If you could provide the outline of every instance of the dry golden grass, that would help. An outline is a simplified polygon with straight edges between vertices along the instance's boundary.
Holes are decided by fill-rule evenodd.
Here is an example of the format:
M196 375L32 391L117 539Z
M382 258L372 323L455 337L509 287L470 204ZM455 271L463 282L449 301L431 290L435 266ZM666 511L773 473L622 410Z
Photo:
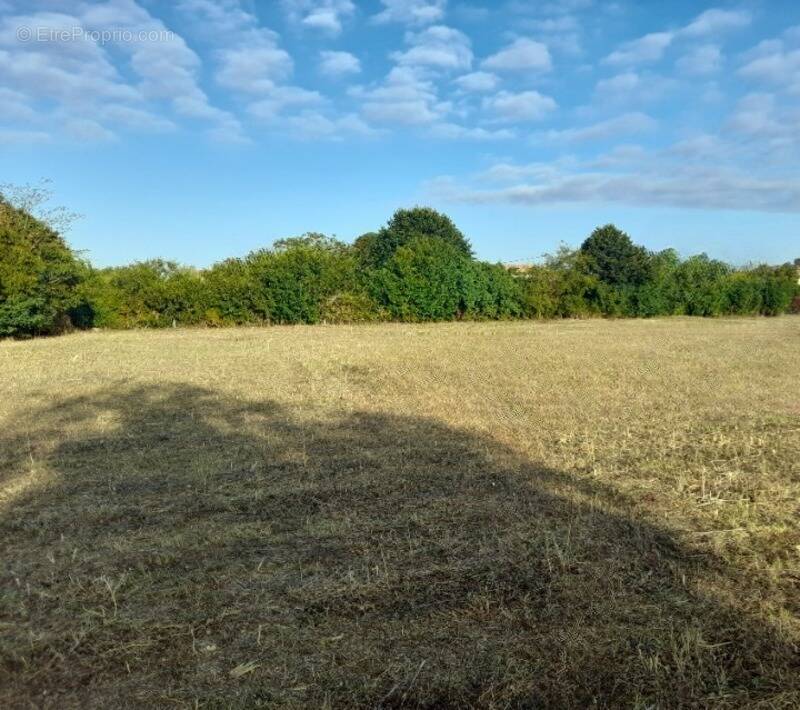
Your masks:
M585 707L799 707L800 690L800 318L392 325L77 334L60 339L0 343L0 534L3 562L0 603L0 707Z

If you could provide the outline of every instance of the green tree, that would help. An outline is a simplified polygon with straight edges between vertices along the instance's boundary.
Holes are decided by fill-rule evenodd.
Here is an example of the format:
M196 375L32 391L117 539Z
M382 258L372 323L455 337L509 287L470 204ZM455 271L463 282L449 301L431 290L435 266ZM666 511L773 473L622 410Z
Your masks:
M419 237L435 238L449 245L466 257L473 256L470 243L449 217L429 207L416 207L412 209L401 209L396 211L390 221L376 235L368 234L362 236L357 246L363 264L369 267L378 268L386 264L398 248Z
M70 249L60 234L43 218L37 218L32 212L39 200L48 198L34 191L30 201L21 200L17 205L11 203L8 198L0 193L0 335L29 335L53 333L70 326L70 313L82 305L77 287L85 276L87 268Z
M612 224L596 228L580 247L580 251L587 257L586 265L589 272L605 283L615 287L640 286L651 279L651 267L648 251L642 247L634 244L629 236Z

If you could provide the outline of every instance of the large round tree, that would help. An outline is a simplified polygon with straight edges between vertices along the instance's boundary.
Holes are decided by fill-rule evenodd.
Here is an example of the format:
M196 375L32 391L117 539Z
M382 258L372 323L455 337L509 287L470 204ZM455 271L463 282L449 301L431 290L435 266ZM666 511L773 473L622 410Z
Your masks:
M651 272L650 256L645 248L633 243L629 235L612 224L596 228L581 246L580 250L587 258L587 266L590 272L604 282L613 286L641 285L649 280Z
M377 267L384 266L399 248L417 238L432 238L446 243L460 253L468 257L472 256L471 244L449 217L429 207L416 207L411 209L398 209L388 223L376 234L363 235L358 241L357 248L363 263L368 266Z

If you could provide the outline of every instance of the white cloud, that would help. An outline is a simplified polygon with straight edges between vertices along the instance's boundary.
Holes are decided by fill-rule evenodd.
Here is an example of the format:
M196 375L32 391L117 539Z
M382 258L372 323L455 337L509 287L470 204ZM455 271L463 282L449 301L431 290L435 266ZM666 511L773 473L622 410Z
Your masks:
M0 145L20 145L45 143L50 141L50 135L42 131L36 131L0 128Z
M657 100L662 98L675 86L675 81L655 74L647 73L640 73L630 69L619 74L598 81L595 88L595 99L602 104L632 104Z
M605 62L611 64L619 65L628 64L637 64L645 62L651 62L659 60L675 38L675 34L671 32L658 32L648 34L640 38L626 43L606 57Z
M30 124L38 120L38 114L31 106L26 95L22 93L6 88L0 87L0 106L2 106L2 119L7 122L17 122Z
M243 93L264 93L270 91L278 81L285 79L292 72L293 64L291 57L282 49L270 46L261 47L235 48L221 50L218 54L220 66L216 74L216 81L222 86Z
M115 134L96 121L89 119L69 119L64 125L65 132L71 137L79 141L92 142L104 142L113 141L115 138Z
M676 61L676 68L683 74L688 75L703 76L715 73L721 68L722 60L722 54L720 48L715 45L702 45L691 50Z
M548 71L552 68L552 62L547 46L540 42L526 38L519 38L495 54L485 59L481 65L485 68L495 70L515 70Z
M754 93L745 96L739 100L725 128L736 133L746 141L745 145L739 147L740 155L746 149L754 150L759 161L771 160L788 161L794 166L800 154L800 108L792 104L782 104L774 94L764 93Z
M625 43L605 58L604 62L617 65L629 65L659 61L670 46L679 38L692 38L707 37L729 30L744 27L750 24L752 18L749 12L741 10L728 10L713 8L703 12L687 25L675 31L655 32Z
M248 110L250 114L259 119L270 121L275 119L287 109L305 108L325 104L325 99L317 92L291 86L277 87L266 97L249 105Z
M446 122L431 126L430 133L433 137L457 140L475 140L480 141L503 140L507 140L515 137L515 133L508 129L488 129L481 127L468 127L453 123Z
M691 37L705 36L719 33L727 30L738 29L748 26L752 20L751 14L744 10L729 10L713 8L703 12L680 32L685 35Z
M507 122L533 121L540 120L558 107L555 100L536 91L532 90L518 93L502 91L491 97L487 97L483 102L483 108L493 113L497 120Z
M619 204L646 207L673 207L707 209L748 210L771 212L800 212L800 181L789 178L772 179L755 176L730 168L678 167L668 170L620 171L559 170L534 176L535 181L493 189L478 189L457 184L451 179L438 180L434 187L439 199L472 204L511 204L531 207L564 204L586 203Z
M354 55L348 52L340 51L322 51L320 54L320 72L328 76L340 76L350 74L356 74L361 72L361 65L359 59Z
M609 78L598 81L595 88L595 93L604 98L610 95L615 97L620 94L628 94L639 88L642 80L638 73L632 71L628 71Z
M306 27L323 31L333 35L339 35L343 29L342 22L354 14L356 8L352 0L283 0L283 4L291 21Z
M739 75L747 79L768 84L800 96L800 46L794 47L794 42L800 43L800 30L795 38L793 27L784 34L785 39L777 39L765 41L761 43L746 55L746 62L738 71Z
M654 129L657 125L655 120L646 114L638 112L632 112L583 127L548 131L543 134L544 138L552 141L573 143L586 141L605 140L621 135L643 132Z
M428 24L440 21L444 17L447 0L380 0L385 8L372 19L379 24L394 22L416 25Z
M98 115L103 120L117 127L148 131L159 132L174 130L177 126L171 121L150 111L119 104L108 104L101 108Z
M317 111L306 110L287 119L286 123L291 133L300 138L307 139L318 139L341 140L348 136L355 136L370 137L380 133L355 114L349 114L339 117L331 118Z
M412 32L406 35L406 42L411 45L409 49L403 52L394 53L392 57L399 65L420 66L426 66L441 69L469 69L472 62L472 53L469 38L463 33L458 30L442 25L435 25L416 33Z
M478 93L494 91L499 83L499 79L495 74L479 71L457 77L454 82L461 89L468 92Z
M371 122L417 125L428 124L441 120L452 108L451 103L439 101L436 87L430 80L422 78L412 67L396 67L389 72L383 83L370 88L358 86L351 88L348 93L361 102L362 114Z

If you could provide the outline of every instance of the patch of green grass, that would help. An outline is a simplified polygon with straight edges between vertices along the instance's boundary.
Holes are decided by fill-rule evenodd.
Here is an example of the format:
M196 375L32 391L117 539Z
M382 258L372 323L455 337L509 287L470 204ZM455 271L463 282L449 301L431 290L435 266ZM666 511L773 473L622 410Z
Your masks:
M398 325L80 334L52 340L0 344L0 541L3 563L0 597L0 705L7 707L540 707L797 707L800 701L800 320L784 319Z

